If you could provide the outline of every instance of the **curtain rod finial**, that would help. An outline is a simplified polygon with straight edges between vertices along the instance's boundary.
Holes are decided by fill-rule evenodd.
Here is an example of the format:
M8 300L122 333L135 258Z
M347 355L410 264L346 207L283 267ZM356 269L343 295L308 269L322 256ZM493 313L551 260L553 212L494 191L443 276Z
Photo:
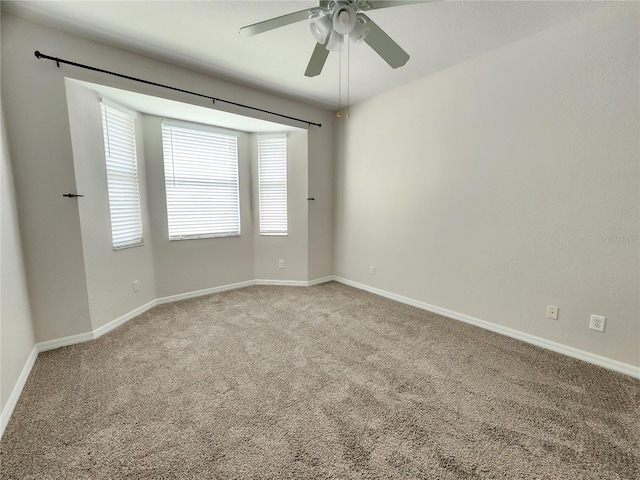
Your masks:
M36 50L34 53L34 54L36 57L36 58L40 59L42 56L42 54L38 51Z

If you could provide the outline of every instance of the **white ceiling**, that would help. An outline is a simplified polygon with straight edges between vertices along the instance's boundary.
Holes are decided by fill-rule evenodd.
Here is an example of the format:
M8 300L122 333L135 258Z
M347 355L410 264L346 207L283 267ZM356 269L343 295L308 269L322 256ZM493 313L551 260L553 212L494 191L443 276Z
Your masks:
M294 1L228 1L2 1L2 9L23 17L80 35L263 89L329 108L338 107L339 75L339 53L331 52L321 76L313 78L304 77L304 72L315 45L306 21L290 25L252 37L239 36L239 27L318 5L313 1L300 0ZM578 1L461 1L440 1L382 9L367 14L412 57L404 67L393 70L365 44L350 48L349 91L351 104L433 73L541 31L602 6L604 2ZM343 51L343 102L346 97L346 55ZM43 53L54 56L63 56L42 46Z

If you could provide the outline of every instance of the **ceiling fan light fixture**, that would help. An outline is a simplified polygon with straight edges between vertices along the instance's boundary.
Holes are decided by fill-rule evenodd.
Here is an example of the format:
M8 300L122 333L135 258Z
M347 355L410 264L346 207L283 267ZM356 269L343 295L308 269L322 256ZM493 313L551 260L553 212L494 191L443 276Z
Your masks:
M333 30L342 35L349 34L354 28L356 24L356 11L352 6L344 4L334 10L333 15Z
M330 34L328 42L327 41L326 49L330 51L340 51L342 48L342 35L338 33L334 30Z
M332 30L332 24L330 19L326 15L322 14L318 14L311 17L310 28L312 34L318 43L324 44L328 36Z
M365 24L363 20L359 19L358 20L354 28L350 33L349 36L354 45L360 44L365 38L370 31L370 27Z

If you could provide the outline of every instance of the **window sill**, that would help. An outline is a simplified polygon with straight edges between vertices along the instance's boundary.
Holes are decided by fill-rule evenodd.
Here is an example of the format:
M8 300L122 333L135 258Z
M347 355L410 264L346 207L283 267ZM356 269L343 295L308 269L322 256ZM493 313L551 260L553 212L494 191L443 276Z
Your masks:
M113 246L113 251L118 251L135 247L141 246L145 245L144 244L143 240L138 243L132 244L114 247Z
M174 237L169 237L169 241L195 240L202 239L218 238L235 237L239 237L242 235L239 233L232 233L228 234L222 234L200 235L194 235Z

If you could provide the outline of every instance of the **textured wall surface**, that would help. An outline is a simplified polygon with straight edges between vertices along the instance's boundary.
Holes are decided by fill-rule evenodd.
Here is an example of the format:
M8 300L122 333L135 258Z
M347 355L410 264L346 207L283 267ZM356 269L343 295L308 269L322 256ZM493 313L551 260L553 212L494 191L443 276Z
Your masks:
M9 150L4 129L4 115L2 115L0 174L1 239L0 320L0 412L4 409L25 364L34 347L34 335L32 323L18 222L14 187L12 181L12 173Z
M77 201L62 197L62 194L76 191L70 131L62 69L48 68L35 58L33 52L38 49L59 48L70 53L73 49L72 37L54 34L29 22L24 22L10 15L2 15L2 93L8 139L10 147L27 276L36 341L43 341L91 331L91 325Z
M336 179L336 274L354 281L636 366L640 365L639 141L640 126L638 4L613 4L353 107L351 118L342 124ZM605 334L587 329L591 312L608 317ZM561 307L558 321L545 319L547 303ZM375 275L369 275L369 265L376 265Z

